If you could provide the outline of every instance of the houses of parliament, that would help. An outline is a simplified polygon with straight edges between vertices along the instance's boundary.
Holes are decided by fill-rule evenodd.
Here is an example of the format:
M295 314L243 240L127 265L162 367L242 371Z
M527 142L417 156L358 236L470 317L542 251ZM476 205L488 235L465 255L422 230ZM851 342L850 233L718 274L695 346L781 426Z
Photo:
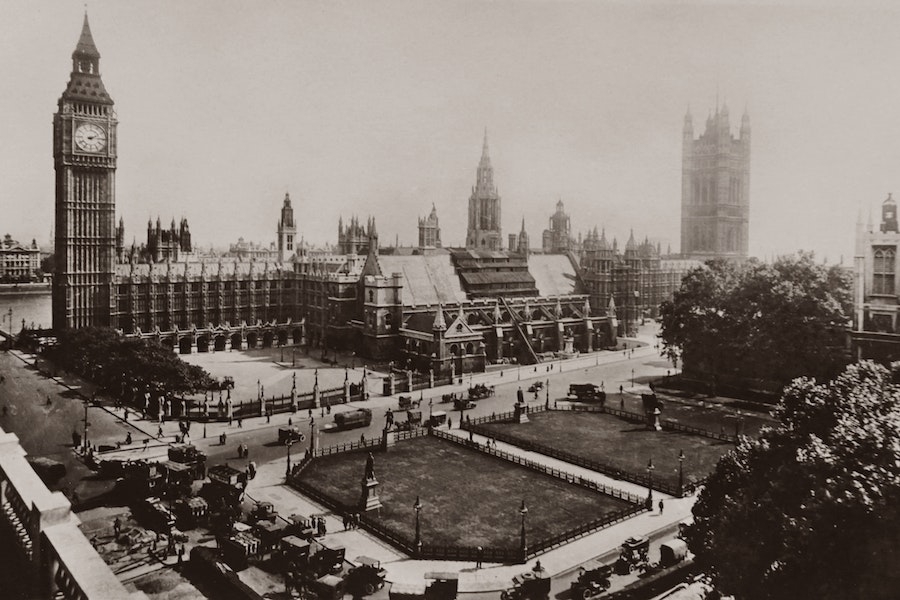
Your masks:
M408 368L442 374L484 370L487 364L512 360L531 364L547 353L577 353L613 346L617 336L632 333L642 318L655 315L659 304L679 286L682 274L705 258L746 256L749 167L749 119L745 114L739 141L729 137L727 108L707 123L707 132L695 141L686 116L682 204L682 255L662 254L660 245L630 236L622 249L596 228L575 238L561 199L541 237L541 248L532 248L524 223L504 248L501 224L501 200L495 181L486 131L468 205L466 247L448 247L442 242L437 208L418 221L418 246L381 246L375 218L340 220L336 247L325 250L309 248L298 236L298 222L288 193L280 203L272 248L210 257L196 251L187 220L148 223L146 244L126 249L124 222L116 221L117 113L100 75L100 57L86 17L72 59L72 71L53 120L55 180L55 271L53 281L53 326L56 331L99 325L114 328L124 335L155 339L183 353L293 344L352 350L372 360L394 361Z

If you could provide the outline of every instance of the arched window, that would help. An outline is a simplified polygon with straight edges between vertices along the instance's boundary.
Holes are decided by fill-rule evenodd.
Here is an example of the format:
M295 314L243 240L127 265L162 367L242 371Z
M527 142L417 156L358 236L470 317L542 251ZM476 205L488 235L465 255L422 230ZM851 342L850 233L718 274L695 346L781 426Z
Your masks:
M896 293L895 286L896 252L894 247L876 247L874 254L873 277L873 294L888 294L892 295Z

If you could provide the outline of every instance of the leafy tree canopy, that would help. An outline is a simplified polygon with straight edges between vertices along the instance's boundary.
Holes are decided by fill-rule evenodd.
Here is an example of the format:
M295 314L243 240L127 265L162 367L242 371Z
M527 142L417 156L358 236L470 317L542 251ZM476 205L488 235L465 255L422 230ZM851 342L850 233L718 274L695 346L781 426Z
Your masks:
M53 360L64 368L84 375L113 391L120 392L128 388L144 389L153 387L171 393L192 393L213 387L214 381L201 367L187 364L170 350L152 341L120 338L114 330L106 328L85 328L65 331L58 336L58 344L51 352Z
M821 385L808 378L798 379L786 389L776 412L783 424L765 431L757 441L744 438L735 450L722 458L694 506L694 522L684 530L689 546L713 579L719 591L742 600L813 598L824 600L855 598L879 599L896 598L900 583L900 503L900 384L900 363L893 364L893 372L869 362L850 366L834 381Z
M766 264L753 260L741 265L723 261L711 261L687 274L672 299L661 306L661 334L667 353L672 357L680 355L686 372L715 381L720 376L725 375L773 381L784 384L799 376L834 377L847 362L843 332L851 310L850 277L838 267L815 264L812 254L803 253Z

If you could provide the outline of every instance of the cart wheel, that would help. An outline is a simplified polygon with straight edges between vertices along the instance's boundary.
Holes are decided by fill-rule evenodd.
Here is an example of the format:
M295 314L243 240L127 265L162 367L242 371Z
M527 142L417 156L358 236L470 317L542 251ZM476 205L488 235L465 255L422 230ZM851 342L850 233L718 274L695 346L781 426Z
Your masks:
M582 597L584 600L588 600L593 595L590 589L589 588L585 588L582 592Z
M376 589L375 585L371 583L366 583L365 586L365 591L366 595L370 595L374 593Z
M501 600L509 600L509 593L505 590L501 592Z
M635 566L633 563L629 563L628 567L628 571L629 573L633 573L635 570Z
M604 591L608 590L611 586L611 582L607 579L600 583L600 584Z

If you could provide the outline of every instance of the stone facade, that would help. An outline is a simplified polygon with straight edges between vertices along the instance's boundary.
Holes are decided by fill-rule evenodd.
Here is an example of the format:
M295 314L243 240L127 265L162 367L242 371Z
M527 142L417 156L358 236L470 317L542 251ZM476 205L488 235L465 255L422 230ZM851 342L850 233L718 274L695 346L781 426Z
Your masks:
M418 223L418 244L420 248L438 248L442 247L440 226L435 206L433 203L431 212L427 218L419 218Z
M735 138L731 133L727 105L707 119L704 133L695 140L691 112L685 115L683 131L682 207L681 216L681 256L704 260L712 258L744 259L748 256L750 181L750 119L746 110L742 118L739 137Z
M870 217L867 224L863 224L861 218L857 220L854 265L854 315L851 336L854 353L858 359L869 358L885 361L900 360L900 293L897 255L900 248L900 231L897 218L897 204L889 194L881 206L881 219L878 229L874 228Z
M68 85L58 101L58 109L53 120L53 151L56 176L55 205L55 271L52 290L53 327L58 330L92 326L109 326L116 257L117 233L115 221L115 176L117 156L117 120L112 101L100 77L100 55L94 43L89 25L86 18L81 35L72 56L72 69Z
M41 259L40 250L34 239L30 245L22 244L8 236L0 242L0 282L26 282L35 280L39 276Z

